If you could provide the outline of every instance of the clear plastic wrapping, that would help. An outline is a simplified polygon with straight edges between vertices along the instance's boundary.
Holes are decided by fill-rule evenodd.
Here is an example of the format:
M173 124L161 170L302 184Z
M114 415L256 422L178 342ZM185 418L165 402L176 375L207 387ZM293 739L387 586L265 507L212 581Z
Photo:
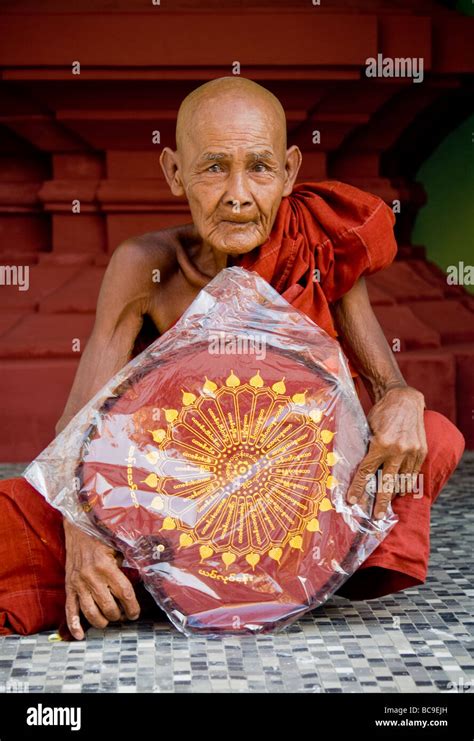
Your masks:
M345 500L349 483L368 446L369 430L340 345L289 303L256 274L234 267L223 270L206 286L176 324L119 372L74 418L26 470L23 476L55 507L77 525L123 553L126 564L137 569L147 589L177 628L186 633L255 632L279 629L325 601L365 561L397 521L391 509L383 521L372 520L373 492L364 506L349 506Z

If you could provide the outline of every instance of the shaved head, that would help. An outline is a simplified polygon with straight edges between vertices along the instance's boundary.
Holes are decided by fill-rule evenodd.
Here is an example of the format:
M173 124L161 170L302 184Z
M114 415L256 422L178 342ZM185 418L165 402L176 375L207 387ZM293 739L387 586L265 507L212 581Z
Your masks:
M235 106L244 103L266 109L282 139L282 145L286 150L286 118L284 110L278 98L265 88L254 81L244 78L233 76L215 79L205 83L194 90L183 100L178 112L176 128L176 144L179 152L182 147L185 139L189 134L195 124L199 112L213 106L217 103L222 107L229 101Z
M301 161L301 153L295 145L287 149L286 134L286 117L281 104L272 93L253 81L239 77L224 77L205 83L189 94L182 103L178 113L176 131L176 152L165 146L160 160L163 171L173 194L187 197L195 226L203 242L203 247L216 253L239 254L247 252L262 244L268 239L282 198L291 193Z

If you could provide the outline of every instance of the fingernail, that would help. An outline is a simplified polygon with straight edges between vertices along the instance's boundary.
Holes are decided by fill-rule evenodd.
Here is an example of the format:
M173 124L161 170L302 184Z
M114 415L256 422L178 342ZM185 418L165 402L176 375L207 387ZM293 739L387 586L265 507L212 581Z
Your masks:
M375 515L376 519L380 520L384 518L385 513L384 512L380 512Z
M355 496L351 496L348 498L348 502L351 504L356 504L357 502L357 498Z

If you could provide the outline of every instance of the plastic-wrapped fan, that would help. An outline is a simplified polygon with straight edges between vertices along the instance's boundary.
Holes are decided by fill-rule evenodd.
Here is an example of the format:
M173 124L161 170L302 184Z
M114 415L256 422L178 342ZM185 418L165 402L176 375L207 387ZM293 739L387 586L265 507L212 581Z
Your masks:
M371 500L364 509L345 504L346 489L367 448L368 428L339 345L290 305L258 276L238 268L229 268L211 282L173 328L124 369L70 424L52 445L63 437L68 459L75 464L73 493L68 487L51 492L57 460L48 448L26 471L26 478L71 519L102 537L123 553L128 564L138 569L148 590L176 626L185 632L235 632L272 630L285 625L329 597L368 556L396 521L392 513L380 523L370 520Z

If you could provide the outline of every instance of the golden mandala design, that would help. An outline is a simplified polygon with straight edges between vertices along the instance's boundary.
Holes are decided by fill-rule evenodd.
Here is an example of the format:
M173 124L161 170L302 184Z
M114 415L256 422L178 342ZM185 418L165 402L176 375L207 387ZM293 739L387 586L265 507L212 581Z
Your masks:
M287 396L284 379L267 387L259 372L244 384L232 371L221 387L206 377L198 395L182 389L181 409L163 409L166 426L147 430L150 440L144 455L153 470L140 484L156 492L150 507L163 515L162 530L178 530L180 548L198 544L202 562L218 553L227 567L243 556L254 569L264 553L280 563L285 547L302 550L304 531L321 532L318 513L333 508L328 493L338 483L329 470L337 461L337 455L326 448L335 434L319 427L323 414L307 396L307 391Z

